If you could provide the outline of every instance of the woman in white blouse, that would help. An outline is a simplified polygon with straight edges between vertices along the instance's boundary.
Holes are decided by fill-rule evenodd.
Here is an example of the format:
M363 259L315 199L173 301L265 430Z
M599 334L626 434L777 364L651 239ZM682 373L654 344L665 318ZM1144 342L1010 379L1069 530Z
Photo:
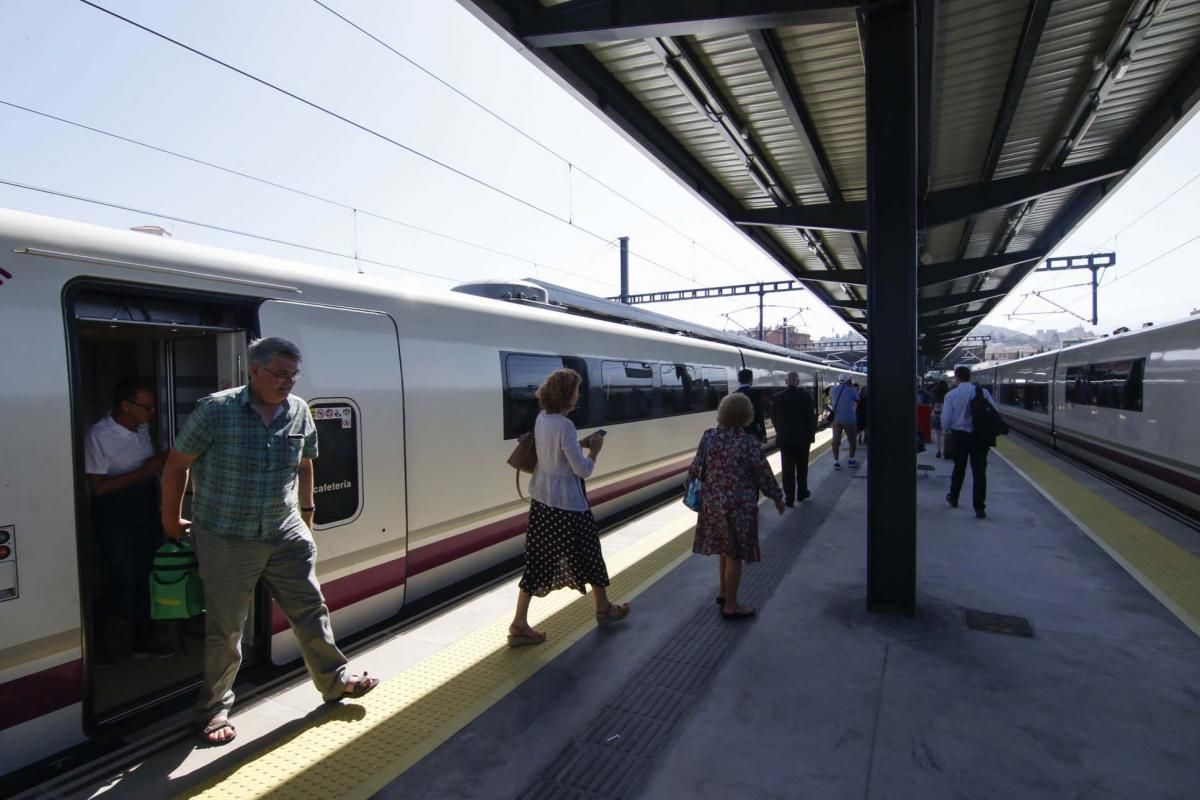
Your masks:
M531 502L526 542L525 565L514 619L509 629L508 642L511 647L545 642L545 633L536 631L528 624L528 609L533 595L541 597L556 589L570 587L584 593L592 585L598 625L621 621L629 614L629 605L609 602L606 589L610 582L601 550L596 523L587 502L582 481L591 475L604 438L594 434L583 442L590 450L584 455L575 425L568 417L578 402L582 377L572 369L560 369L551 374L536 392L541 410L533 426L538 461L530 486Z

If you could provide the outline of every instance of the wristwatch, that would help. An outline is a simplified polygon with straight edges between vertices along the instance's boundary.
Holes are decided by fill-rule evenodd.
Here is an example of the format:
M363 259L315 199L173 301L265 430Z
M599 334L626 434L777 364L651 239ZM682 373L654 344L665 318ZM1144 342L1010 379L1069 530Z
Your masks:
M303 513L315 512L315 506L308 507L300 507L299 510Z

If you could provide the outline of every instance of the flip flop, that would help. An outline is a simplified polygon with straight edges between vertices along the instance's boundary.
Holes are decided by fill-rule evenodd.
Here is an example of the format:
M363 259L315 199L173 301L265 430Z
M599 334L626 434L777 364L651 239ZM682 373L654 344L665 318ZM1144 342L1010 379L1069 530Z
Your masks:
M724 619L732 621L749 619L756 615L756 609L746 606L739 606L734 612L727 612L722 609L721 614Z
M367 694L379 685L380 679L370 677L365 670L361 676L353 675L343 685L342 693L335 697L324 700L328 704L335 704L345 699L357 699Z
M219 716L210 720L200 732L200 737L203 743L210 746L220 746L228 744L236 738L237 733L236 729L229 721L227 717ZM214 734L225 729L231 730L233 735L223 739L218 739L212 738Z
M543 632L538 632L530 629L528 633L524 633L517 635L509 634L507 637L507 643L510 648L514 648L529 645L536 645L546 642L546 634Z

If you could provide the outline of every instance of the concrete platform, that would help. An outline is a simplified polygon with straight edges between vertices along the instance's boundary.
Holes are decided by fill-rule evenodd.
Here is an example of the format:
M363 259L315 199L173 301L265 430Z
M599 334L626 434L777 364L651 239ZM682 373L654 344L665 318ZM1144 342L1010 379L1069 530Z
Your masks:
M662 656L663 642L714 616L715 561L693 556L642 595L625 629L589 635L380 792L380 798L613 797L1096 798L1195 798L1200 784L1200 640L999 456L990 458L988 519L976 520L968 507L950 509L945 502L951 464L924 455L934 472L920 479L919 612L916 619L881 617L864 612L866 481L845 471L833 474L827 457L814 466L816 502L780 519L764 513L764 564L746 569L750 580L788 538L795 545L780 581L762 597L759 617L750 623L724 623L732 644L699 684L679 691L683 710L665 713L656 701L619 716L632 685L659 680L646 666ZM963 622L967 608L1026 617L1034 629L1033 639L971 630ZM676 662L694 666L725 645L705 633L706 641ZM607 760L603 746L633 751ZM604 775L607 763L629 775Z

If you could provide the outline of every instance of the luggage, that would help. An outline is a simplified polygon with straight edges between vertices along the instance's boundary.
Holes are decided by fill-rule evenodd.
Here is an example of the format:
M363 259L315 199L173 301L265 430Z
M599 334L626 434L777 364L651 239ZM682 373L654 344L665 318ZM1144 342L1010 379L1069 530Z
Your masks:
M198 571L198 561L192 542L168 541L155 553L149 579L151 603L151 618L155 620L187 619L204 613L203 587Z
M987 447L996 447L996 437L1010 433L1008 426L994 406L985 397L982 387L976 386L974 396L970 402L970 410L973 428L977 441L985 443Z

